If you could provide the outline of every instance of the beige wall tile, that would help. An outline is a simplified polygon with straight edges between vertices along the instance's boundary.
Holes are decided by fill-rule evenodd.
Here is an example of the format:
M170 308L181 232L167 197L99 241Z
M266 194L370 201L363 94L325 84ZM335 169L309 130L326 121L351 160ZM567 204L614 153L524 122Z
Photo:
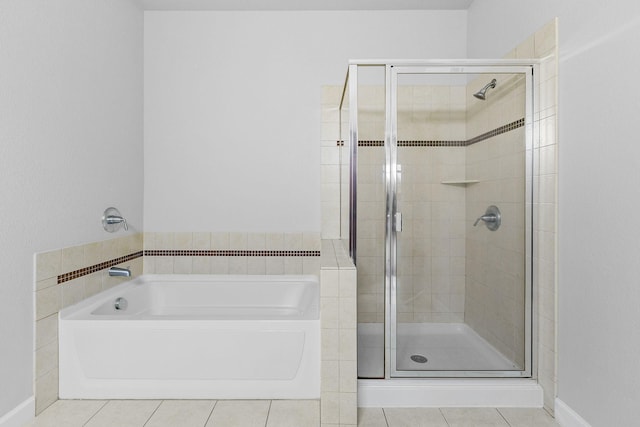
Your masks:
M323 268L321 271L320 283L321 287L321 297L335 297L339 296L339 271L336 269L327 269Z
M114 259L120 256L120 244L119 239L114 239L106 240L101 242L102 250L101 248L103 260L109 260Z
M36 350L54 341L57 341L58 335L58 318L57 314L53 314L49 316L36 321Z
M173 259L173 274L191 274L193 266L193 257L187 256L174 256Z
M320 257L316 256L310 257L302 257L302 273L306 275L314 275L319 276L320 272Z
M341 393L357 393L357 361L343 361L342 359L339 363L340 375L340 380L339 389Z
M84 292L85 298L90 297L102 291L102 278L103 274L100 272L96 272L91 274L84 276Z
M265 233L265 250L282 250L286 249L284 246L284 233Z
M58 369L54 369L35 379L35 396L36 416L52 404L58 399Z
M105 261L102 256L102 245L98 242L94 242L83 246L83 262L81 268L82 268L98 264Z
M331 360L324 360L321 364L321 392L336 392L340 391L340 362Z
M202 250L207 250L211 249L211 233L205 232L193 232L193 243L192 245L193 249Z
M62 289L62 306L65 307L75 304L81 301L85 298L84 288L85 282L85 277L80 277L80 278L65 282L60 285Z
M168 256L159 256L155 258L155 274L173 274L174 261L174 257Z
M57 285L44 289L36 291L36 320L39 320L58 312L62 307L62 290L61 285Z
M266 233L248 233L247 238L247 248L250 250L266 250Z
M40 377L53 370L58 368L58 342L57 339L43 346L35 351L35 374L36 378Z
M254 256L250 257L247 257L247 274L253 274L262 275L266 274L266 257L261 257Z
M50 278L42 280L36 282L36 290L40 290L54 286L58 284L57 280L57 276L55 276Z
M211 257L211 274L229 274L229 261L230 257L220 256Z
M192 274L211 274L211 262L210 257L202 256L192 257Z
M152 250L153 249L159 249L156 245L156 234L158 233L152 232L144 232L143 243L143 248L146 249Z
M340 360L340 337L338 329L321 329L321 360L336 361Z
M340 392L340 425L353 425L357 424L357 393L346 393Z
M231 249L230 242L230 233L224 232L211 232L211 249L218 250L222 250Z
M321 424L340 424L340 393L336 392L322 392L321 395Z
M229 244L228 248L223 249L240 250L244 250L251 249L248 246L248 237L247 233L237 232L229 233Z
M156 272L156 258L158 257L152 256L144 256L143 265L143 272L146 274L155 274Z
M271 275L279 275L284 274L284 257L266 257L265 262L266 274Z
M344 361L357 361L357 336L356 329L339 329L339 360Z
M171 249L181 250L185 250L192 249L193 241L193 234L188 232L177 232L173 234L173 245Z
M247 257L241 256L235 256L233 257L229 257L229 274L248 274L247 269Z
M303 233L296 233L288 232L284 234L284 246L286 250L304 250L303 243Z
M284 257L284 268L285 274L303 274L303 262L302 257Z
M338 329L340 322L340 299L336 297L321 297L321 328L326 329Z
M40 281L54 277L62 273L62 250L55 250L53 251L45 252L36 254L36 281Z

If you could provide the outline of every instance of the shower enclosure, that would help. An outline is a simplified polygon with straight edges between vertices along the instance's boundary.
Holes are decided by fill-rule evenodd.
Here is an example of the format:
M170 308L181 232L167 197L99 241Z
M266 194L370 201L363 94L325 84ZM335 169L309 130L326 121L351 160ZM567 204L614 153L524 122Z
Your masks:
M520 60L468 61L450 62L395 62L351 61L340 107L341 234L358 269L358 377L364 379L418 378L529 378L534 376L533 344L532 251L532 161L535 64Z

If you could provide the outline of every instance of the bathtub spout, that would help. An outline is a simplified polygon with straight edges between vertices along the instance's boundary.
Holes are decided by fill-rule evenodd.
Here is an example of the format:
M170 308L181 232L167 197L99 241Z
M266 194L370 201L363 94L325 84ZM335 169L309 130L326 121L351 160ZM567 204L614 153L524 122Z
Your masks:
M112 267L108 269L109 276L114 276L129 277L131 276L131 272L128 268Z

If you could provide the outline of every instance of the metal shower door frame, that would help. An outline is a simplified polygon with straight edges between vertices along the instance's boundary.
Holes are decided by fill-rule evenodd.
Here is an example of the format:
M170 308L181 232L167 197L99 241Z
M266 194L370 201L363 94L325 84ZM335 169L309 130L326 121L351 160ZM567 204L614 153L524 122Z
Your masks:
M387 191L385 233L385 378L529 378L535 376L535 355L533 351L536 334L533 317L534 311L532 266L533 258L533 156L535 96L534 77L537 77L537 61L509 60L487 61L470 61L410 61L402 63L385 62L386 107L385 118L385 186ZM396 370L396 359L397 321L396 315L397 293L397 277L398 205L397 198L399 166L397 160L397 91L399 74L478 74L480 73L505 74L523 74L525 78L525 151L526 155L525 168L525 259L525 365L522 371L419 371ZM352 149L357 153L357 113L352 116L355 120L355 132L350 132L352 138ZM350 87L357 100L357 85ZM354 191L357 177L354 172L352 179ZM357 68L351 66L350 72L357 72ZM375 65L361 62L357 65ZM355 226L355 214L352 219Z

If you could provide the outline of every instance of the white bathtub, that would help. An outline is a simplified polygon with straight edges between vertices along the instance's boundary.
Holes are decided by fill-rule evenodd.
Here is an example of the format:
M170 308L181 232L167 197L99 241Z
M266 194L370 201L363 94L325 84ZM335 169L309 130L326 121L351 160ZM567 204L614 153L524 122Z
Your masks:
M307 399L320 397L320 353L319 286L316 276L232 276L210 275L145 275L101 293L59 312L59 397L70 399ZM127 309L115 309L116 298L126 298Z

